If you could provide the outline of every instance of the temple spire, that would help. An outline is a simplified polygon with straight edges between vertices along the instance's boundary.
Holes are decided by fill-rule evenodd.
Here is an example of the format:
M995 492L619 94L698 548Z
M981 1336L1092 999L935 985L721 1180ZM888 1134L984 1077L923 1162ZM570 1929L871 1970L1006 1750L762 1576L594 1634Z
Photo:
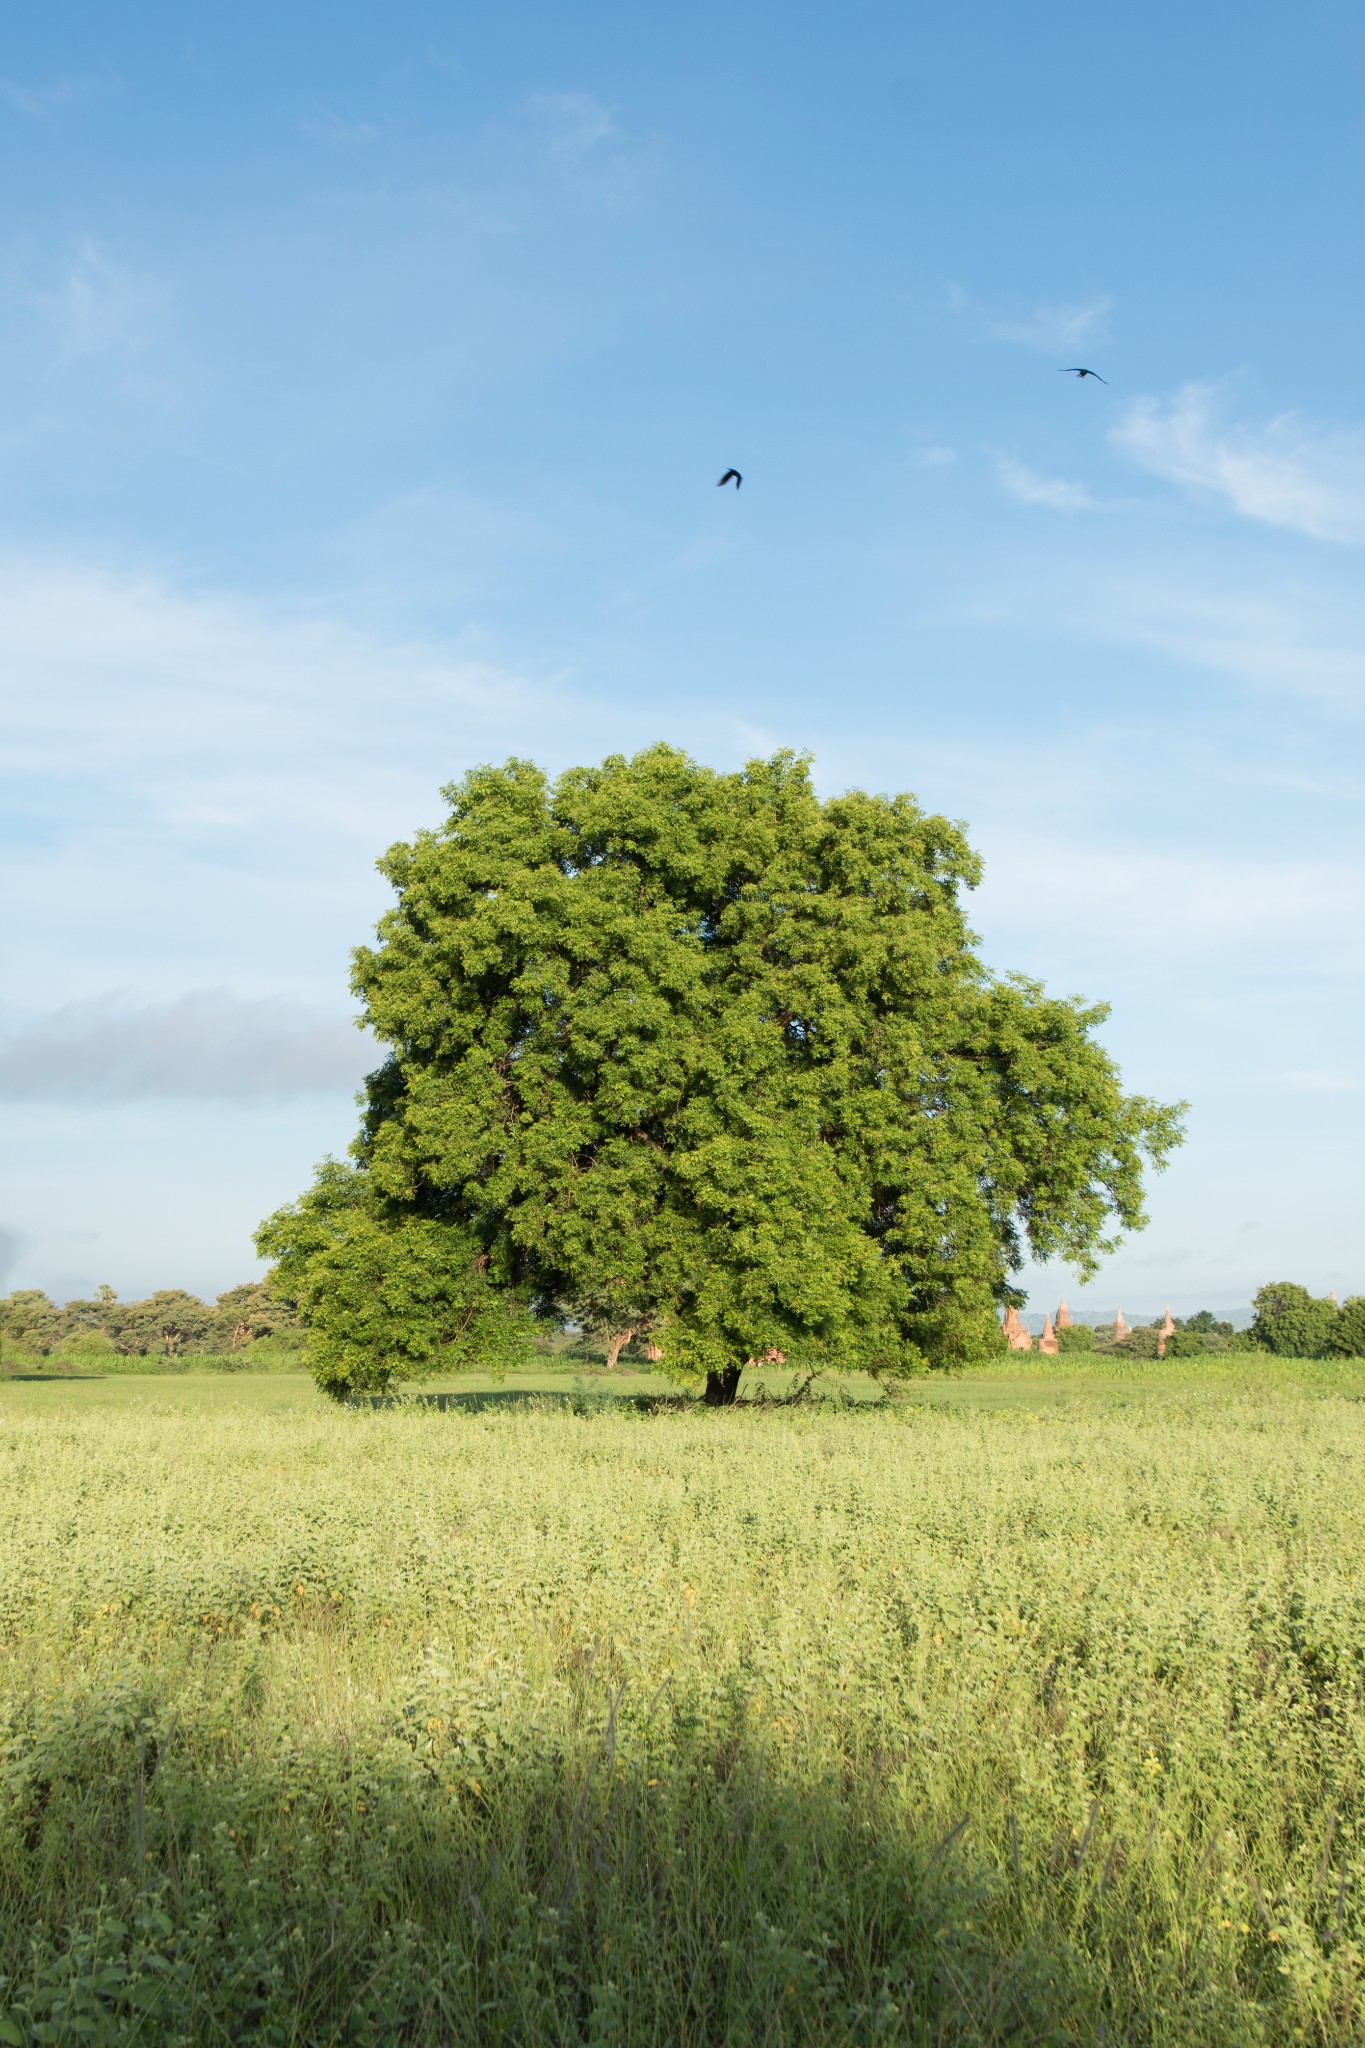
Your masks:
M1023 1324L1015 1307L1011 1305L1007 1310L1002 1321L1002 1331L1006 1338L1011 1351L1031 1351L1033 1343L1032 1337Z

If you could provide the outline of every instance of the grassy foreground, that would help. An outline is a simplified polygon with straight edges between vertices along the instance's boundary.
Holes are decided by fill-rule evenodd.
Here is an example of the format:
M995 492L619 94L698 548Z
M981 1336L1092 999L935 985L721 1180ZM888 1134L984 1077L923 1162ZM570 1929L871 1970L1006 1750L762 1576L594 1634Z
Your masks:
M902 1404L704 1412L605 1402L337 1411L289 1376L0 1386L0 2042L693 2044L918 2042L1236 2044L1365 2040L1364 1377L1262 1364L1254 1378L1053 1381L981 1376Z

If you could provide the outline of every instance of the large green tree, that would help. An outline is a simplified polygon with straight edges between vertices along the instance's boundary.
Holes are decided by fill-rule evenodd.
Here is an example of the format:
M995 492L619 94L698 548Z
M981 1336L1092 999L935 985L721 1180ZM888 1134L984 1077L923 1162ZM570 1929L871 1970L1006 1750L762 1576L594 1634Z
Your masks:
M440 1226L452 1266L475 1259L480 1282L538 1306L654 1337L667 1368L702 1385L713 1402L733 1399L744 1360L774 1349L889 1372L973 1354L999 1341L995 1321L1025 1251L1091 1268L1119 1230L1141 1227L1143 1159L1159 1164L1179 1136L1179 1110L1123 1094L1115 1067L1093 1036L1107 1010L1046 996L1037 982L992 976L978 959L960 900L980 868L960 829L903 795L816 797L805 761L785 753L724 775L660 746L549 780L526 760L477 769L449 789L446 824L391 849L379 865L398 893L373 946L357 952L352 983L390 1056L372 1077L348 1193L356 1242L372 1261L386 1234L400 1263L410 1225ZM306 1267L309 1199L264 1226L262 1249ZM331 1282L311 1266L311 1315L341 1286L346 1231L330 1239ZM387 1376L377 1336L373 1372Z

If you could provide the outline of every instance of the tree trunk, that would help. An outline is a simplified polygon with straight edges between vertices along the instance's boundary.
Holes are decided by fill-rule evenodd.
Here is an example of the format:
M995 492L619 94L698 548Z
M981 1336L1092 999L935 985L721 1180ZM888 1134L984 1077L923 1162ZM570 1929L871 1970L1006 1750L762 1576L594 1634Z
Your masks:
M705 1405L731 1405L736 1401L742 1370L740 1365L727 1365L719 1371L709 1369L703 1398Z
M623 1350L636 1333L633 1327L612 1333L607 1339L605 1346L605 1365L607 1371L615 1371Z

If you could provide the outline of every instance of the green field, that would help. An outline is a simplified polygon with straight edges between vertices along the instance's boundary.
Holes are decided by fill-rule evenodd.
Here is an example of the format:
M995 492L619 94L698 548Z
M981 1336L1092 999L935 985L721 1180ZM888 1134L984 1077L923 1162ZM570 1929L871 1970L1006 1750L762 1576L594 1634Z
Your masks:
M923 1381L892 1402L867 1385L810 1405L706 1412L644 1376L455 1383L437 1400L355 1411L333 1408L295 1373L9 1380L0 1389L0 2042L467 2043L1260 2043L1365 2041L1365 1588L1365 1369L1256 1359L1102 1373L1078 1366Z

